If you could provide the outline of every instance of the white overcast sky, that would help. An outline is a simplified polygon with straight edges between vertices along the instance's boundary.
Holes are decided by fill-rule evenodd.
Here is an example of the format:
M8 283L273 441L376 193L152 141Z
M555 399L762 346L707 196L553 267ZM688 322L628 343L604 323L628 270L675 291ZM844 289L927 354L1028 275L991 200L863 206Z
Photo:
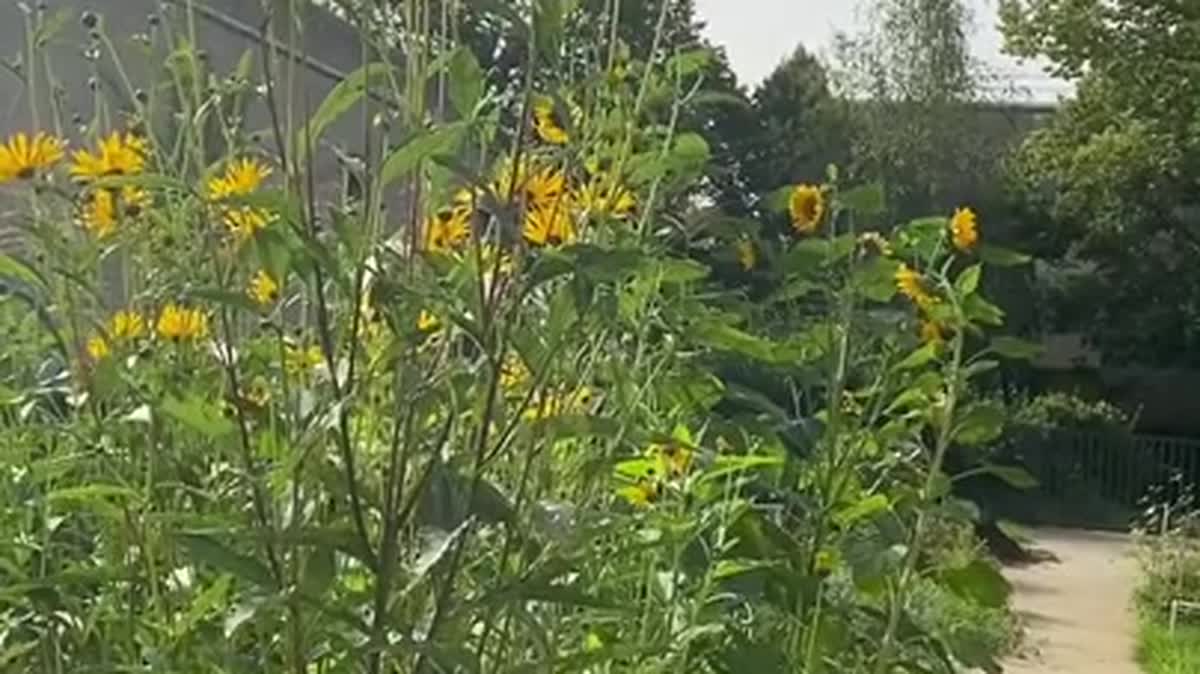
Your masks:
M763 78L800 43L820 55L827 57L836 32L854 32L857 22L859 0L697 0L698 13L707 24L710 38L726 47L733 66L743 83L753 86ZM1049 103L1069 89L1065 84L1048 79L1037 64L1021 64L1000 52L1001 39L996 28L996 0L967 0L974 15L973 41L976 56L999 75L1013 80L1025 93L1017 97Z

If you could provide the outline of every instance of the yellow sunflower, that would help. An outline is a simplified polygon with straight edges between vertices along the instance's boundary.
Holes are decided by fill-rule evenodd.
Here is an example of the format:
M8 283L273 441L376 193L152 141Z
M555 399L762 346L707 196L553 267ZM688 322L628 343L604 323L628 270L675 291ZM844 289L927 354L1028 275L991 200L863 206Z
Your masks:
M107 358L111 353L111 348L109 343L103 336L95 335L88 339L86 346L87 353L93 361L98 362Z
M279 297L280 285L278 281L274 278L265 270L259 269L251 279L247 288L247 293L250 298L260 305L264 306L268 306L274 303Z
M538 135L544 142L555 145L565 145L569 140L569 133L559 124L554 100L548 97L539 97L534 103L533 107L534 127Z
M135 340L146 335L146 321L140 313L132 310L122 310L113 315L110 321L109 334L112 339L124 342Z
M34 136L30 137L23 133L18 133L9 138L6 144L0 144L0 184L18 179L27 180L34 178L39 172L48 170L64 156L65 141L38 131Z
M901 263L894 276L898 291L923 309L929 308L935 301L934 297L929 294L925 288L922 274L905 264Z
M637 508L649 508L659 499L662 493L662 484L654 480L646 478L640 478L633 484L619 489L617 493L631 505Z
M436 315L426 310L421 310L418 316L417 325L418 331L422 333L431 333L437 331L441 326L441 321Z
M198 309L185 307L172 303L168 303L161 312L156 325L156 330L160 337L174 341L195 340L203 339L208 333L208 316Z
M86 183L107 177L138 175L143 172L145 165L146 141L142 138L130 133L112 132L108 137L101 140L95 151L85 149L76 151L73 155L73 163L68 172L79 182Z
M259 189L272 172L271 166L252 158L242 158L231 162L226 166L222 175L211 178L208 183L208 193L210 198L214 200L224 199L233 196L243 196L251 194Z
M237 242L243 243L253 238L260 231L264 229L275 220L275 215L264 209L247 206L238 207L225 209L223 216L226 225Z
M586 183L576 191L573 197L574 204L581 210L590 215L601 216L610 216L620 219L626 218L635 210L637 203L634 194L608 177L601 175Z
M285 368L291 375L302 375L321 365L324 361L324 355L320 347L316 345L305 347L290 344L285 347L284 361Z
M572 243L575 239L575 229L570 217L565 208L554 206L542 208L531 208L526 214L523 230L523 235L526 242L535 247L554 246Z
M517 353L509 353L506 357L501 367L499 382L502 388L507 391L512 391L521 387L531 378L531 374L523 359Z
M793 187L789 201L789 210L793 227L797 233L806 234L814 232L818 229L825 213L825 197L820 187L803 184Z
M424 227L425 248L431 252L448 253L461 247L468 239L470 235L471 210L455 206L455 208L443 208L427 220Z
M112 191L107 189L97 189L85 194L83 202L80 207L78 221L85 231L97 240L103 240L111 236L116 232L118 224L118 215L117 200Z
M978 222L976 214L969 208L960 208L955 212L950 225L953 242L956 248L963 252L969 252L977 243L979 239Z
M530 165L529 161L523 161L514 166L510 160L501 165L490 188L496 200L501 203L522 202L526 208L544 208L558 205L567 194L567 180L564 172L553 166L538 167Z

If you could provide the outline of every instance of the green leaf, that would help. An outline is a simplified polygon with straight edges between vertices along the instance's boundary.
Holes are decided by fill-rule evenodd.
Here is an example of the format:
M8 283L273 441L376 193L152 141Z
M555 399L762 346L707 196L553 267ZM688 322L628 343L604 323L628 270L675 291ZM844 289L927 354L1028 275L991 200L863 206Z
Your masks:
M449 65L449 96L452 104L457 112L464 118L470 118L484 95L485 87L484 72L473 53L470 49L464 46L456 50L451 58Z
M470 127L468 122L460 121L444 125L415 135L402 146L391 153L385 160L381 168L379 178L381 190L396 180L416 169L422 161L441 154L453 153L461 143Z
M0 279L7 278L14 279L35 288L44 288L45 287L38 273L24 262L5 254L0 253Z
M1003 310L987 301L978 294L974 294L967 297L963 302L963 309L966 316L971 321L993 326L1003 325L1005 314Z
M937 344L932 342L923 345L912 353L899 363L894 366L894 370L901 371L919 368L933 361L937 358L939 352L939 348Z
M256 559L236 552L208 536L197 534L180 534L177 539L194 561L212 566L216 569L230 574L264 588L276 589L276 583L267 567Z
M669 257L653 260L650 266L661 282L669 284L684 284L703 280L708 276L711 270L706 265L690 259Z
M972 472L994 476L1014 488L1021 490L1029 490L1037 488L1039 484L1038 480L1022 466L1010 466L993 464L989 463Z
M724 477L731 474L776 467L782 465L784 461L783 456L751 455L744 456L719 456L710 468L706 469L701 476L701 482L710 482Z
M891 504L887 496L882 494L876 494L863 499L856 503L833 514L833 521L844 529L851 527L861 521L872 518L881 513L891 509Z
M895 275L899 263L891 259L880 256L872 259L857 269L855 275L855 285L867 299L881 303L888 303L894 298L897 292L895 281Z
M576 415L562 415L540 420L533 424L532 428L537 429L538 433L552 440L559 440L588 437L611 437L619 433L622 424L617 419L604 417Z
M1013 337L997 337L991 341L989 350L1003 357L1018 360L1029 360L1040 356L1044 350L1043 345Z
M199 288L186 291L185 298L192 300L200 300L204 302L226 306L237 310L256 313L261 309L246 293L236 293L216 288Z
M940 575L940 579L944 585L954 593L964 598L969 599L982 606L993 608L1001 608L1005 606L1012 591L1011 585L992 565L983 560L976 560L963 567L943 571Z
M678 52L668 62L666 70L680 77L688 77L701 71L713 61L714 55L712 48L698 48Z
M910 222L901 228L895 240L895 247L899 253L906 257L922 259L929 258L943 242L949 221L944 217L918 219Z
M979 247L978 252L980 259L989 264L1002 267L1006 267L1019 266L1027 264L1032 260L1031 256L1005 248L988 244L984 244Z
M795 361L803 355L790 345L774 342L768 339L753 335L726 324L713 321L704 321L695 325L691 331L691 336L697 343L716 350L738 353L754 359L776 364L787 364Z
M321 546L313 549L305 561L300 586L304 593L310 598L319 599L331 586L336 574L336 560L334 548Z
M878 182L874 182L856 187L839 194L838 199L844 208L852 212L862 215L879 215L886 211L886 201L885 192L882 184Z
M955 432L954 436L957 441L967 446L976 446L988 443L998 438L1002 433L1006 419L1005 409L999 403L986 402L973 405L961 419Z
M955 283L955 287L960 296L964 298L973 294L979 286L982 273L982 266L977 264L966 269L960 274Z
M329 93L309 119L305 128L301 130L296 143L297 153L301 156L307 155L310 147L323 135L327 127L356 105L367 93L368 89L378 80L384 80L393 69L390 64L379 62L371 62L345 76Z
M186 400L170 398L163 402L162 411L191 429L211 439L217 439L234 433L236 429L233 423L222 414L219 408L198 397L193 397Z

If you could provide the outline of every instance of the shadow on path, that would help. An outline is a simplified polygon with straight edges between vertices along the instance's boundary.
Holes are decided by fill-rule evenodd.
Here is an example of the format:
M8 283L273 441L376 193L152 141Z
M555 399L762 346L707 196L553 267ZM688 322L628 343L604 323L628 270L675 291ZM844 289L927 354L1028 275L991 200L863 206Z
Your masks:
M1120 534L1058 529L1037 529L1036 544L1055 556L1058 561L1010 568L1004 572L1014 586L1014 608L1022 618L1026 632L1022 653L1005 663L1005 674L1141 674L1135 661L1136 621L1131 605L1136 575L1136 567L1128 537Z

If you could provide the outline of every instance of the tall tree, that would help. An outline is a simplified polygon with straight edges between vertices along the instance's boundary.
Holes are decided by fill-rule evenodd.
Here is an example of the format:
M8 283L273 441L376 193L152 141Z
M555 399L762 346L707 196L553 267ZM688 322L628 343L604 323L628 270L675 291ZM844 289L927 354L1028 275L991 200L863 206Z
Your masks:
M837 50L840 66L837 81L844 95L852 101L857 130L854 151L856 172L885 181L894 214L904 216L940 211L952 207L986 183L995 164L996 148L990 146L975 107L981 102L981 69L970 53L971 14L960 0L877 0L866 7L867 27L856 36L840 36Z
M788 184L820 182L830 164L844 165L849 161L850 142L847 103L832 94L826 69L819 60L801 46L772 72L755 91L753 98L754 127L743 143L743 173L752 190L760 192Z
M1052 122L1029 139L1012 163L1012 181L1045 254L1078 261L1094 269L1086 285L1062 297L1068 309L1084 292L1093 304L1086 313L1060 311L1061 327L1083 329L1091 333L1110 358L1164 365L1200 365L1200 273L1193 264L1200 247L1200 5L1195 2L1004 0L1000 10L1008 49L1018 56L1047 58L1054 74L1079 80L1078 95L1063 106Z

